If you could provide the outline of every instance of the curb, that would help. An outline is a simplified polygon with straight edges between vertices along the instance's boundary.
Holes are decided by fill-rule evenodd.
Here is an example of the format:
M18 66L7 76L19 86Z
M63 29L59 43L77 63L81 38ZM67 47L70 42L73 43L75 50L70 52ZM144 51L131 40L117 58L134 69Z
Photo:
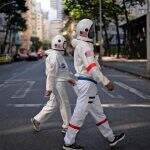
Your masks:
M108 66L110 65L103 64L103 66L108 68L112 68L121 72L127 73L133 75L137 77L142 78L149 80L150 80L150 77L149 77L135 73L121 69L113 66Z

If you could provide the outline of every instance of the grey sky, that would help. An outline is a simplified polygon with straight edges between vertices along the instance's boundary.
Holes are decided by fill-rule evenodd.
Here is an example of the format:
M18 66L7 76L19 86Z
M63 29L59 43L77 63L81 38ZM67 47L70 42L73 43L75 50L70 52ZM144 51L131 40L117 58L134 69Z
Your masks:
M48 11L49 11L49 16L50 20L56 19L56 11L52 8L50 6L50 0L36 0L36 1L41 3L42 7L43 10Z

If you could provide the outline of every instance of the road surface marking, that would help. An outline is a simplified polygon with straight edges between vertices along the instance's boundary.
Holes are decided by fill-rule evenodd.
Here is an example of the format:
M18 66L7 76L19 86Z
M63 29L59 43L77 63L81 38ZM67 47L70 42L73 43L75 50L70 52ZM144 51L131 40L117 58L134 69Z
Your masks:
M40 107L46 105L44 104L7 104L8 107L14 107L18 108L29 107Z
M24 125L9 129L6 129L0 132L0 135L7 135L19 133L22 134L20 133L25 133L33 131L32 125L26 124L28 125ZM51 130L53 132L55 129L57 132L60 127L60 125L59 127L60 121L54 121L56 122L45 123L41 125L42 129L47 128L51 128L50 132Z
M138 96L144 99L149 99L150 97L150 95L147 95L140 91L134 88L130 87L127 85L121 82L119 82L115 81L114 83L123 88Z
M20 73L15 74L10 78L5 81L10 81L26 73L31 70L34 70L34 68L42 64L44 62L42 61L39 62L26 69Z
M150 126L150 122L133 122L131 123L125 123L122 125L118 124L120 125L112 126L112 129L115 131L125 130L129 130L139 128L148 127ZM28 125L19 126L14 128L4 130L0 132L0 135L6 135L4 136L8 135L20 133L20 134L29 132L33 131L33 130L32 126L28 124ZM54 130L58 131L60 122L59 121L55 121L55 122L48 123L44 123L44 124L40 126L44 129L45 128L51 128L51 130L48 130L53 132L53 130ZM87 132L86 129L83 131L81 132ZM94 126L93 128L95 128Z
M17 90L13 96L10 97L13 98L24 98L28 92L29 92L33 85L34 85L35 81L29 81L25 82L29 84L28 85L25 90L23 85L20 89Z
M130 104L116 103L109 103L107 104L102 104L102 107L107 108L113 108L117 109L124 108L150 108L150 104ZM45 105L46 104L12 104L10 103L5 106L10 107L14 107L19 108L30 107L28 108L33 107L41 107ZM71 106L75 106L77 104L70 104Z
M124 97L123 96L118 94L118 95L115 96L111 94L105 89L102 87L101 86L102 91L106 94L110 96L112 98L119 98L124 99Z
M143 82L143 80L139 79L128 79L128 81L135 82Z
M116 126L113 127L112 125L112 129L115 131L124 130L137 129L135 128L149 127L150 126L150 122L137 122L133 123L130 123Z
M1 84L0 87L0 91L4 90L5 88L10 86L11 84L6 83L8 84L5 83L3 84Z
M128 78L132 78L130 76L124 75L106 75L109 77L117 77Z
M119 103L115 104L103 104L101 105L105 108L119 108L117 109L124 108L150 108L150 104L128 104Z
M4 86L4 84L0 84L0 88Z
M113 126L113 124L111 127L113 131L122 131L135 129L139 128L148 127L149 129L150 124L149 120L148 122L136 122L126 123L119 125L121 124L117 125ZM86 133L88 129L89 131L89 128L85 129L83 130L85 131L81 131ZM92 127L90 129L94 128L96 127Z

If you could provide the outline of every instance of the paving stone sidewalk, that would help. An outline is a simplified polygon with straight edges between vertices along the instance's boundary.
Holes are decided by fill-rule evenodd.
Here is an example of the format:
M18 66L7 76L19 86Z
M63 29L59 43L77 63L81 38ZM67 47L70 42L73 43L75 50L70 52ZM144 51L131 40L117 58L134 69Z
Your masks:
M125 72L132 74L136 76L142 77L148 79L150 79L150 73L147 73L146 68L146 64L147 60L130 60L122 58L118 59L117 59L114 57L104 57L102 58L103 60L103 66L113 68L120 71Z

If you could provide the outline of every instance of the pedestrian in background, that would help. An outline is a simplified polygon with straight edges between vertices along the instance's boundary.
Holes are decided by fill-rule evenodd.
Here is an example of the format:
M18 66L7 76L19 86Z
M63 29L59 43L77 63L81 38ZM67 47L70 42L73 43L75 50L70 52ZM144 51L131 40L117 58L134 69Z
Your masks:
M52 49L48 50L47 51L48 55L46 59L46 77L47 75L46 82L46 91L45 96L48 97L49 97L49 99L47 103L37 115L33 118L31 118L31 120L34 130L39 131L40 129L40 124L47 120L49 117L55 113L58 107L56 106L59 105L60 112L63 122L62 129L62 133L65 133L68 127L71 116L71 110L69 100L67 93L67 90L68 82L72 84L73 85L75 84L74 80L71 77L69 69L67 64L63 56L67 45L66 39L62 36L61 35L57 35L57 36L53 38L51 45L52 45Z

